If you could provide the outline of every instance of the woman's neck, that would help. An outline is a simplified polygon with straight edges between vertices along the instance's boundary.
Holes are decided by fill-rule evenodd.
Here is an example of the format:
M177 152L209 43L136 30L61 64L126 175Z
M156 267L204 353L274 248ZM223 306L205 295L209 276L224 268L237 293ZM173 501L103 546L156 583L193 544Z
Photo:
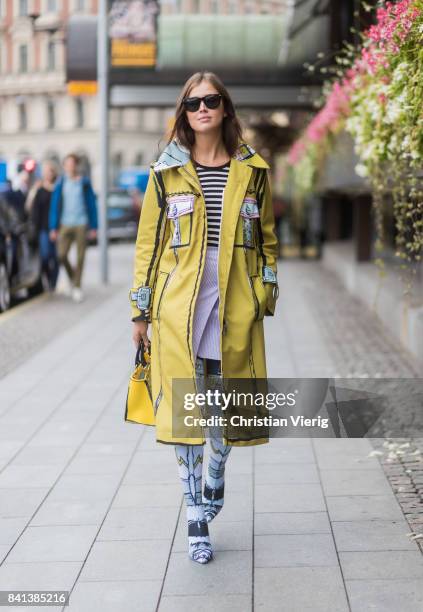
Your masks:
M225 163L229 157L225 147L220 132L216 135L212 134L196 134L196 139L192 149L192 158L196 160L199 163L203 163L204 165L213 166Z

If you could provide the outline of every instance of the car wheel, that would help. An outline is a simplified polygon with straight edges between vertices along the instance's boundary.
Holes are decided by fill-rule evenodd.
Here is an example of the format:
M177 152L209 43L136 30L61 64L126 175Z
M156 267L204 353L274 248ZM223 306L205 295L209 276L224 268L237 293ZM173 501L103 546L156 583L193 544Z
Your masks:
M0 312L4 312L10 307L10 303L11 297L9 280L6 265L0 262Z

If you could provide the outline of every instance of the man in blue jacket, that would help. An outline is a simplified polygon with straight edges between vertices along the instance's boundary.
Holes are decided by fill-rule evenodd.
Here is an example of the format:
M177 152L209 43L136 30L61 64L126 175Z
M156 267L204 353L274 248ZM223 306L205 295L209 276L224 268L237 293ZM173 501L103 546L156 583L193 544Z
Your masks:
M52 195L49 214L49 221L50 239L57 242L57 249L59 261L64 265L72 285L72 298L79 303L83 298L81 287L81 280L87 243L87 238L94 240L97 235L98 222L96 198L90 180L86 177L80 175L78 171L79 159L77 155L72 153L66 156L63 163L64 174L58 181ZM75 268L71 265L68 256L72 243L76 241L77 251L77 260Z

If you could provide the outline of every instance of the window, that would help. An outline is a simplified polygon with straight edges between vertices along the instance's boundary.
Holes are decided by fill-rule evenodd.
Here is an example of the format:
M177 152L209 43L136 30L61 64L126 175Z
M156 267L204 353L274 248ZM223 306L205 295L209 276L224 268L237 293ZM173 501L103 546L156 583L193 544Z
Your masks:
M19 16L27 16L28 14L28 0L19 0Z
M19 72L24 73L28 72L28 46L25 44L19 46Z
M47 11L50 12L55 12L57 9L57 5L56 0L47 0Z
M51 41L48 43L47 52L47 69L50 71L54 71L56 68L55 44L55 43Z
M19 128L21 130L26 130L27 128L27 118L26 107L25 103L22 102L18 104L18 108Z
M75 0L75 11L84 11L85 9L85 0Z
M54 129L55 127L55 106L53 101L52 100L48 100L47 105L47 125L48 129Z
M141 166L143 163L143 154L142 152L138 152L135 157L134 165L137 166Z
M84 109L83 100L79 98L75 100L76 106L76 127L79 128L83 128L84 126Z

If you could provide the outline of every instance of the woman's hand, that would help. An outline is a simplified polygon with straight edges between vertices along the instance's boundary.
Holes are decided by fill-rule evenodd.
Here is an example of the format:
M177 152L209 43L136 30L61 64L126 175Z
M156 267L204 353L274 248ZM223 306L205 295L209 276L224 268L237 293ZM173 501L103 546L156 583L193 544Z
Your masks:
M150 345L150 341L147 335L148 325L148 321L134 321L134 324L132 337L136 348L139 346L141 339L144 341L145 348L148 348Z

